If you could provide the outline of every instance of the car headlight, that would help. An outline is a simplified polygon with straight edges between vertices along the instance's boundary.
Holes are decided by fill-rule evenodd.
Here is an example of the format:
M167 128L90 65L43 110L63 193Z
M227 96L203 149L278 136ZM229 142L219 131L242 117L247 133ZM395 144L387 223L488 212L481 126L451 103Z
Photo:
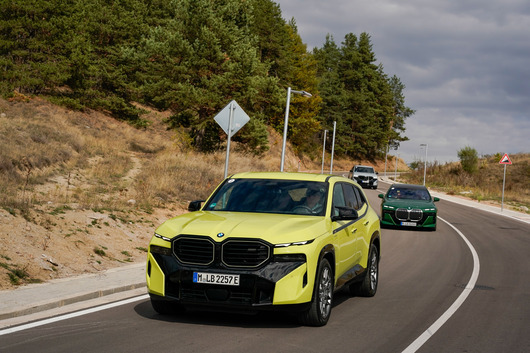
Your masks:
M171 255L171 248L168 248L155 245L151 245L150 248L150 252L153 253L169 256Z
M155 237L163 240L166 241L170 242L171 240L170 238L162 236L162 235L155 233L154 235Z
M277 244L274 246L277 248L282 248L292 246L298 246L305 245L309 244L313 242L313 240L309 240L307 241L303 241L287 243Z
M277 254L273 256L273 261L276 262L307 262L306 255L304 254Z
M395 209L395 207L388 205L383 205L383 209L387 209L391 210Z

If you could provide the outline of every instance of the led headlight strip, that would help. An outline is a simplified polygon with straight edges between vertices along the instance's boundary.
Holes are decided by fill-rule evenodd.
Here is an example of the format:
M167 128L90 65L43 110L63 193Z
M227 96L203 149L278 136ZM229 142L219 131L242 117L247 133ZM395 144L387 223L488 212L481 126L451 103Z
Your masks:
M292 246L298 246L305 245L309 244L313 242L313 240L309 240L307 241L303 241L287 243L277 244L276 243L275 248L280 248Z
M155 237L163 240L166 241L170 242L171 240L170 238L162 236L162 235L155 233L154 235Z

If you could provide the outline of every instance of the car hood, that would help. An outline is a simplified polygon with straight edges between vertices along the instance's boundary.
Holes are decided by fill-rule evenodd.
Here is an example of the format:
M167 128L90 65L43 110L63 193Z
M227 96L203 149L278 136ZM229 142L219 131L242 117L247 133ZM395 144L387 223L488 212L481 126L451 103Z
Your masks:
M354 172L354 176L367 176L376 177L378 176L374 173L358 172Z
M384 203L386 205L395 206L393 207L400 208L417 208L421 209L430 208L436 208L433 202L434 201L426 200L401 199L391 199L385 198Z
M302 241L313 239L327 232L332 222L324 217L272 214L207 211L196 211L170 219L157 228L156 233L169 238L182 234L208 236L219 242L229 238L259 238L274 244ZM221 233L225 234L221 238L217 235Z

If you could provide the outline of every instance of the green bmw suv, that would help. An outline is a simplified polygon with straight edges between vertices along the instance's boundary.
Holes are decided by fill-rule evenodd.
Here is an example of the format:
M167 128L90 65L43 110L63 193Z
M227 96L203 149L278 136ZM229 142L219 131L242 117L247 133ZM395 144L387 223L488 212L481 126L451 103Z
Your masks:
M382 199L381 206L381 223L382 227L389 226L423 228L432 230L436 230L437 218L437 208L434 203L440 200L436 197L432 197L425 186L409 184L393 184L388 190L386 194L377 195Z

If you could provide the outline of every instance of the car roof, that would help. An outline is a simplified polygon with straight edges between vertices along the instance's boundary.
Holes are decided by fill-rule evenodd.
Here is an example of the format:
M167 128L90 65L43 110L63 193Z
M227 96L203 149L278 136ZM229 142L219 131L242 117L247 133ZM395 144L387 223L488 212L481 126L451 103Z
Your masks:
M292 172L244 172L231 175L229 178L236 179L267 179L290 180L312 181L321 182L327 182L331 178L335 179L336 178L347 180L347 181L351 181L350 179L335 175L327 174L302 173Z
M394 188L409 189L428 189L424 186L422 185L410 184L406 184L399 183L395 184L392 184L390 188Z

